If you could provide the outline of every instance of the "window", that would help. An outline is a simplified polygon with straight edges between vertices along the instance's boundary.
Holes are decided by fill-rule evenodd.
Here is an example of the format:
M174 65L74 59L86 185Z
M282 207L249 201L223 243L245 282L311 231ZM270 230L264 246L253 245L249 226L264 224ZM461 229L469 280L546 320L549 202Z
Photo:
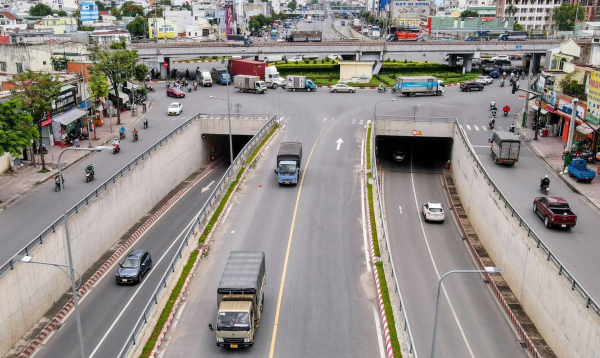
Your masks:
M43 65L45 66L46 65L46 61L43 61Z
M5 72L7 71L6 67L7 68L6 62L0 62L0 70L1 72Z
M21 63L16 63L17 73L19 73L23 72L23 64Z
M209 36L209 29L203 29L202 32L202 36L205 37Z

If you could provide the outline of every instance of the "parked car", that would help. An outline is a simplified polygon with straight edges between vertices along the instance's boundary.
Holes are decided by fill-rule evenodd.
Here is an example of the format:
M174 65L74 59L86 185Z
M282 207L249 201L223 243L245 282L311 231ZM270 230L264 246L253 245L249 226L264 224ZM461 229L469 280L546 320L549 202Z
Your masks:
M395 151L393 154L393 159L398 162L404 161L405 158L405 154L401 151Z
M338 54L331 54L327 56L328 59L335 60L343 60L342 55Z
M185 94L181 89L177 88L170 88L168 89L167 90L167 96L171 97L180 98L185 98Z
M493 78L490 76L483 76L487 82L489 84L493 84Z
M345 84L341 84L339 83L332 86L331 85L330 92L334 93L341 92L355 93L356 89Z
M431 221L438 221L444 223L445 215L442 204L429 202L428 203L424 203L422 209L422 213L426 222Z
M577 221L577 216L571 211L568 203L565 199L558 197L538 197L534 199L533 206L533 211L541 217L544 221L544 225L548 228L554 226L558 226L569 229L575 226Z
M508 55L497 55L499 56L492 57L492 61L500 60L505 61L510 61L510 59Z
M174 102L170 104L168 108L168 115L177 115L181 114L182 110L183 107L181 103L177 102Z
M137 249L130 252L120 264L116 274L116 280L117 284L126 283L139 283L152 266L152 261L150 253L143 249Z
M460 90L464 92L465 91L469 91L476 90L483 91L484 89L484 85L474 82L464 82L460 84Z

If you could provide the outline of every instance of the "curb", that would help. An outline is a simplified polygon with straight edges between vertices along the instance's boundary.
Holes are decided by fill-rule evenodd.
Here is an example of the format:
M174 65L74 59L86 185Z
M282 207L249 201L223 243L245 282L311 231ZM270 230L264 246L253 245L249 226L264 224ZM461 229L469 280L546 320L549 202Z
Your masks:
M111 256L88 280L77 292L77 297L81 299L86 294L90 291L92 287L108 270L120 257L123 253L127 251L150 226L161 217L163 213L175 203L179 198L208 173L216 162L213 162L199 175L178 192L136 230L126 242L116 251ZM32 342L25 349L19 356L19 358L27 358L31 356L39 345L41 345L43 341L65 317L70 311L74 305L73 299L70 299L61 310L42 330Z

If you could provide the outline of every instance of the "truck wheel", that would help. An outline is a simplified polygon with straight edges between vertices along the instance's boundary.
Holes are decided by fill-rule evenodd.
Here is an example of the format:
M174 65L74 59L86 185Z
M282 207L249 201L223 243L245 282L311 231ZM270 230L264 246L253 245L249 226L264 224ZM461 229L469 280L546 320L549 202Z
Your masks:
M548 217L545 217L544 222L544 224L546 228L550 228L551 225L550 225Z
M277 89L278 87L278 85L277 84L273 84L272 87L273 89Z

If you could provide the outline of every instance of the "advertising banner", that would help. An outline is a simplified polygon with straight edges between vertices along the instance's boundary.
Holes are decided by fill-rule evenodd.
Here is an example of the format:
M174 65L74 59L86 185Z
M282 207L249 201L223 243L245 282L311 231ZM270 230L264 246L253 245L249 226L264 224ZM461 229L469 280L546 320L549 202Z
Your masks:
M589 122L597 125L599 124L600 110L600 71L592 71L589 81L589 90L587 98L587 110L585 119Z
M392 19L401 18L414 18L419 19L423 16L430 16L430 1L391 1L391 15Z

